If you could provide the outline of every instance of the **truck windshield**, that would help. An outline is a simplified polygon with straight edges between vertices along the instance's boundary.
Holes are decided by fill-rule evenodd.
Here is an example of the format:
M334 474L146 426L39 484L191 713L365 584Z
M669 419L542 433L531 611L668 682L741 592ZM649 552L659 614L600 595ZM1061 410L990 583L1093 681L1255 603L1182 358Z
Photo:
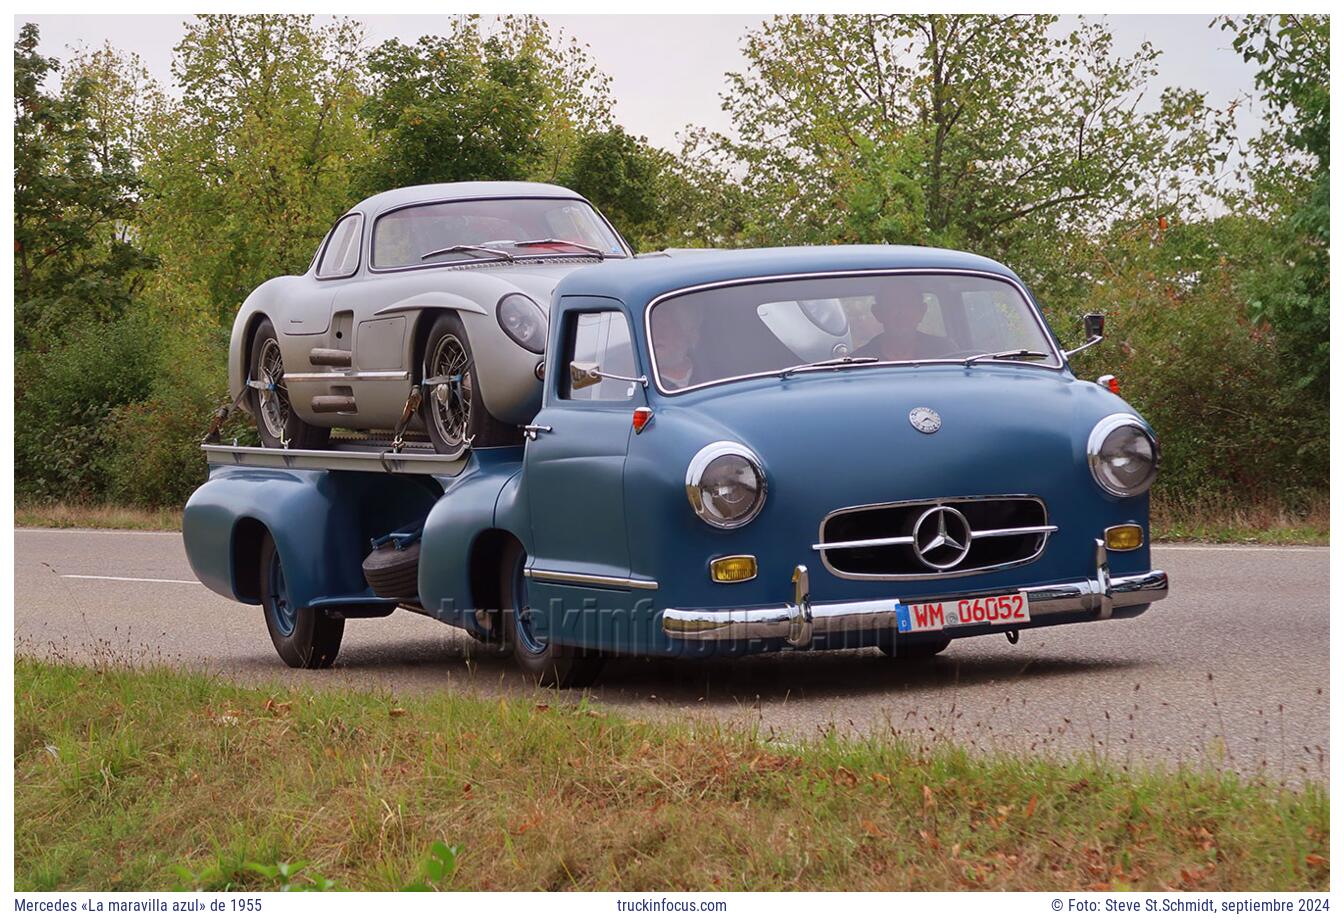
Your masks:
M900 363L957 362L971 356L994 355L979 362L1035 363L1058 369L1063 363L1037 312L1014 283L987 276L945 273L903 273L736 283L670 297L655 304L649 311L650 345L658 383L663 392L674 392L743 377L771 374L816 363L818 372Z
M541 198L499 198L442 202L406 207L382 215L374 224L372 266L383 269L485 259L518 260L571 255L593 257L622 257L627 254L615 233L587 202L575 199Z

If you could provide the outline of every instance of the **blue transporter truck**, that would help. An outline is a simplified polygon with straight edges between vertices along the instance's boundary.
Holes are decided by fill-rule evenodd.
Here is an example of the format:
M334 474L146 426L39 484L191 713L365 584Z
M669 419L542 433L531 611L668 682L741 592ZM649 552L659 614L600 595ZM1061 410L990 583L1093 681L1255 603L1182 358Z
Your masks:
M511 443L450 454L408 446L385 448L370 435L317 450L205 445L212 472L184 509L184 540L192 566L205 585L244 604L259 605L280 657L292 667L327 667L336 659L346 618L386 616L401 606L511 648L521 668L543 682L578 686L610 655L702 655L875 646L895 658L931 657L962 637L1135 616L1168 594L1168 576L1150 565L1148 492L1160 464L1157 437L1106 377L1095 383L1074 377L1067 358L1102 337L1101 316L1084 317L1086 342L1065 352L1023 282L998 262L955 251L876 246L714 252L628 259L572 272L553 291L537 412ZM435 383L425 398L452 399L457 380Z

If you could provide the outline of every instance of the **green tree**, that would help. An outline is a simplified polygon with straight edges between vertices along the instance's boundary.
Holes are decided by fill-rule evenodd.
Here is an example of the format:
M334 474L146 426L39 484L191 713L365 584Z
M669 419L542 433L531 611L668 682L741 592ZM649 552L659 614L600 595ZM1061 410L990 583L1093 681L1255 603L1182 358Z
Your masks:
M1117 55L1105 23L1080 21L1069 33L1057 32L1053 16L867 15L859 16L787 16L768 22L745 39L746 71L730 75L724 102L738 136L717 141L736 162L754 207L746 223L747 240L783 242L913 242L967 248L1012 260L1037 285L1064 281L1048 267L1070 234L1099 231L1119 219L1189 207L1205 190L1225 154L1220 142L1228 125L1195 93L1168 89L1145 111L1158 52L1146 44L1130 56Z
M1255 267L1246 273L1243 289L1255 320L1269 324L1292 360L1284 366L1294 385L1321 400L1327 399L1329 351L1329 21L1327 16L1276 15L1221 19L1223 27L1234 31L1233 48L1259 67L1256 81L1267 105L1267 130L1252 144L1251 190L1231 196L1232 207L1263 219Z
M186 323L229 324L246 294L267 278L303 270L331 222L352 203L351 176L356 164L367 155L367 140L355 114L362 100L359 84L361 30L344 19L319 28L310 16L214 15L195 18L177 47L172 72L183 94L150 141L145 172L151 194L145 207L144 238L163 262L155 284L155 308Z
M660 207L660 179L668 155L649 146L645 139L632 137L622 127L614 126L607 130L590 133L580 138L564 174L559 178L562 184L584 195L605 214L632 243L637 245L658 236L664 219Z
M580 134L607 126L610 106L606 78L597 70L581 45L550 34L544 22L532 17L504 18L496 29L487 29L478 16L456 18L446 36L424 36L412 45L390 39L369 54L367 65L373 86L362 112L374 135L375 152L361 179L366 192L420 183L502 179L555 180L564 170Z
M38 53L39 29L26 23L15 46L14 202L15 220L14 266L16 351L48 348L63 339L65 330L93 322L109 321L124 315L154 262L143 250L133 229L139 206L140 186L129 145L94 113L101 91L96 74L77 71L68 72L58 93L43 89L59 62Z

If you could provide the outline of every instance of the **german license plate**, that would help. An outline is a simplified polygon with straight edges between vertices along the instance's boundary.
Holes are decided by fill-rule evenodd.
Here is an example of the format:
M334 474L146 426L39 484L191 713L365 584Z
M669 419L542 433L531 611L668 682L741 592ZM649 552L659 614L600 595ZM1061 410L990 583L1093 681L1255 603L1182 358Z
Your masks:
M1030 622L1029 604L1025 592L1020 593L917 604L896 604L895 609L898 633L927 632L962 626L1001 625L1010 627Z

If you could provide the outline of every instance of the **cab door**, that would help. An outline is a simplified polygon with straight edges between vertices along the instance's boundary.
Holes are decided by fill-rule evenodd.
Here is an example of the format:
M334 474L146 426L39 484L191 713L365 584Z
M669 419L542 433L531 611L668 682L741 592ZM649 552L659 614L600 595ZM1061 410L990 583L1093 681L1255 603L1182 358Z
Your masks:
M548 362L559 359L548 371L542 408L531 425L525 451L524 481L532 528L531 566L534 581L595 587L627 587L630 571L623 484L633 411L644 399L641 384L609 379L579 390L570 386L570 361L596 362L603 371L629 377L638 376L628 317L611 299L595 297L564 297L556 309L559 330L558 349Z

